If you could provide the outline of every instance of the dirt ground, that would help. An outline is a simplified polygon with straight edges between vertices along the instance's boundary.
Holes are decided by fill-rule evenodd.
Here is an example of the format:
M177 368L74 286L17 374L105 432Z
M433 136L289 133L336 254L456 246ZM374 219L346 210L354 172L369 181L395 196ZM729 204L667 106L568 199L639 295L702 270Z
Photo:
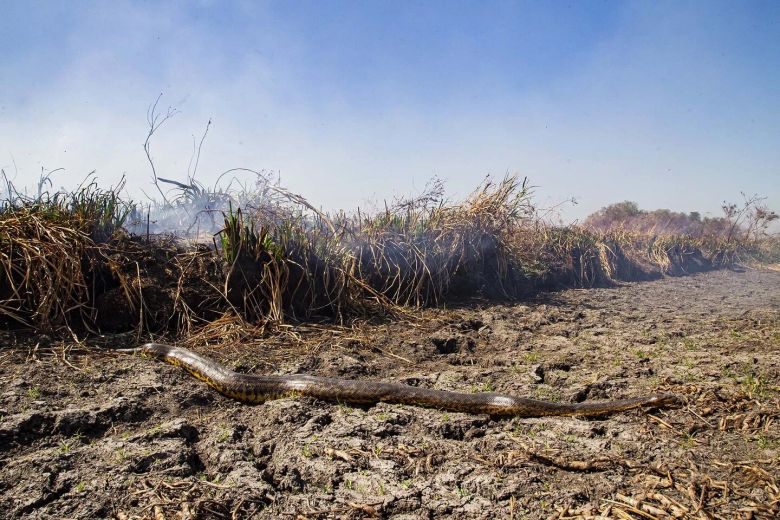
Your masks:
M357 325L353 328L299 326L262 338L225 321L183 343L242 372L299 373L383 380L458 391L495 391L556 401L583 401L637 396L660 391L678 393L686 403L676 408L622 413L598 420L569 418L503 419L395 405L362 408L301 398L283 399L252 407L223 398L175 367L105 350L133 345L140 340L131 334L94 338L84 343L62 343L46 337L0 333L0 517L5 518L429 518L777 518L780 504L780 272L767 270L713 272L605 288L546 293L518 305L474 302L455 309L425 311L391 323Z

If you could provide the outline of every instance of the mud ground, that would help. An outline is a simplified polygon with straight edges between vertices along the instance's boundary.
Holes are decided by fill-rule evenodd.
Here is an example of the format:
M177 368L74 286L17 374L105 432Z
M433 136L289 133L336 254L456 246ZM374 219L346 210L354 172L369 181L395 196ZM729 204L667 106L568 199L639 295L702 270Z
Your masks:
M780 272L767 270L713 272L604 289L572 290L546 294L520 304L495 305L477 301L455 309L425 311L395 322L342 328L309 326L293 327L263 338L226 320L182 343L244 372L313 374L394 381L442 389L503 392L557 401L576 401L631 397L661 391L678 393L686 403L678 408L622 413L600 420L568 418L504 419L385 404L362 408L293 397L251 407L225 399L174 367L105 350L151 339L125 334L70 343L0 332L0 518L404 518L777 518L780 504Z

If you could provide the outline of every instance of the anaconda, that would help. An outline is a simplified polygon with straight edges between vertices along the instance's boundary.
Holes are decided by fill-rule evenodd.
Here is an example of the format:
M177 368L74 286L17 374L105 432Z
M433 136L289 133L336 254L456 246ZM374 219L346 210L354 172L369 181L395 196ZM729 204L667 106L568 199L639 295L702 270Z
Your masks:
M535 417L546 416L598 416L643 407L657 407L675 404L678 400L674 395L664 394L602 402L570 403L557 403L519 397L492 392L464 393L429 389L395 383L341 379L298 374L284 375L257 375L237 373L216 362L183 348L157 343L148 343L138 348L119 350L161 360L182 368L223 395L246 403L258 403L289 396L307 396L324 400L355 404L371 405L379 402L412 405L450 411L497 416Z

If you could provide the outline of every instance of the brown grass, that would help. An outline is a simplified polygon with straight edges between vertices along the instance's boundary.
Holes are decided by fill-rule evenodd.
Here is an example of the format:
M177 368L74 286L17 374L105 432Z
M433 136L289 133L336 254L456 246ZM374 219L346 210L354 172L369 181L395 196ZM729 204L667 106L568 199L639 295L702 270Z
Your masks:
M267 188L244 207L234 209L230 200L214 248L184 249L175 240L161 241L145 235L129 238L122 225L135 206L120 200L116 190L101 191L92 183L74 193L26 199L10 197L0 212L0 320L45 331L76 324L83 329L103 328L101 314L95 310L111 291L120 295L104 307L129 309L127 322L115 326L160 332L184 331L228 313L246 323L263 324L326 319L340 323L403 312L403 307L441 305L453 300L475 297L514 299L543 288L595 286L724 267L749 257L770 261L778 256L777 238L762 240L733 233L691 234L650 233L613 225L602 231L578 226L550 226L537 216L528 182L511 175L497 182L488 179L462 202L445 201L441 184L435 184L418 198L397 200L379 212L325 215L299 196L277 188L269 200Z

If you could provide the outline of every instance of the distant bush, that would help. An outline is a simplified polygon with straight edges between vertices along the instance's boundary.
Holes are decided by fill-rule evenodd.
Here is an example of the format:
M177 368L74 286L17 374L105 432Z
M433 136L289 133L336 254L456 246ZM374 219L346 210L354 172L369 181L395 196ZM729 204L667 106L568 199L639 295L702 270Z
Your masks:
M770 210L764 205L761 197L755 196L748 198L743 195L744 201L740 204L723 202L722 206L723 216L702 218L699 212L682 213L666 209L646 210L640 209L637 203L628 201L613 204L605 207L587 217L583 223L584 227L593 231L606 232L622 230L650 235L683 235L696 238L715 238L729 241L754 242L767 238L769 225L780 217L776 212Z
M584 220L583 225L586 229L605 232L619 229L646 234L667 235L685 235L695 237L699 237L707 235L726 236L732 224L726 217L706 217L702 218L699 212L684 213L663 209L649 211L640 209L636 202L625 201L607 206L592 214Z

